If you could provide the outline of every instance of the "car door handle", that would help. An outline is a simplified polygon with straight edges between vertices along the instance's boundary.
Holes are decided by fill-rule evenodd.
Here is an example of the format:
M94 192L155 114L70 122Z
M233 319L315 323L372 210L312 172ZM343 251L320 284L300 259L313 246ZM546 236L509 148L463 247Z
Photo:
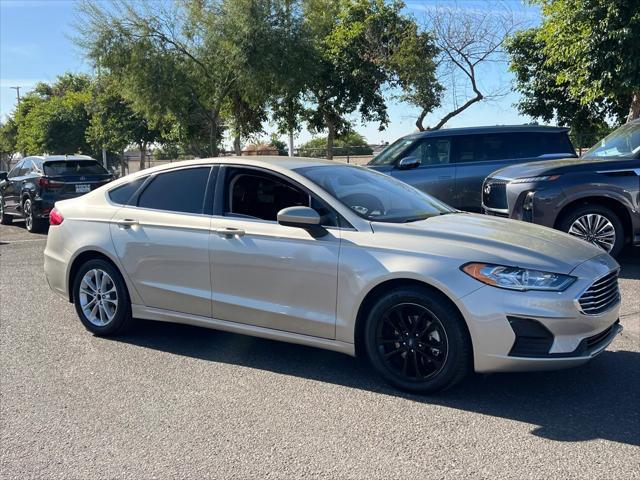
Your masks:
M125 228L129 228L132 226L137 225L140 223L136 220L132 219L124 219L116 221L116 224L120 227Z
M233 237L235 236L240 237L245 235L245 231L242 229L227 227L223 228L217 228L212 230L219 235L219 236L229 238L229 237Z

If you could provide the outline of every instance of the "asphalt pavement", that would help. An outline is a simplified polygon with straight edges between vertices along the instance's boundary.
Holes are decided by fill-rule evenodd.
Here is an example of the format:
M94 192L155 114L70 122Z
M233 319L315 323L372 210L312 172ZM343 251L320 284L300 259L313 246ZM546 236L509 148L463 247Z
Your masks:
M640 249L628 249L621 260L622 322L626 329L605 352L585 366L558 372L472 376L454 389L435 396L408 395L388 387L361 361L332 352L188 326L143 322L128 335L113 340L94 337L82 327L71 304L49 290L42 269L45 235L30 235L20 226L0 226L0 479L221 478L445 478L538 479L559 478L640 479Z

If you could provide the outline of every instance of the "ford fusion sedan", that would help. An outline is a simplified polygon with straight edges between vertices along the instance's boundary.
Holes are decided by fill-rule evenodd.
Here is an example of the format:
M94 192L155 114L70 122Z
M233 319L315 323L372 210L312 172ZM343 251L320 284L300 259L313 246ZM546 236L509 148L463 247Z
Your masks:
M80 196L112 180L112 175L91 157L79 155L75 156L58 155L54 156L33 156L24 158L6 175L0 176L0 223L7 225L12 223L14 218L24 218L27 231L38 232L46 228L48 223L47 218L56 201Z
M263 159L227 158L182 162L139 172L97 189L77 199L60 201L51 213L44 268L50 287L73 303L81 321L88 330L99 336L113 335L129 327L135 318L188 324L313 346L368 358L375 369L394 386L411 391L431 392L452 386L470 372L494 372L551 369L581 365L603 351L619 331L618 314L620 299L617 262L597 247L560 232L520 222L459 212L402 182L369 169L319 160L276 157Z
M499 170L486 179L483 186L483 207L487 214L508 217L559 229L598 246L615 257L626 243L640 245L640 119L621 127L599 142L579 159L569 159L530 163L512 166Z

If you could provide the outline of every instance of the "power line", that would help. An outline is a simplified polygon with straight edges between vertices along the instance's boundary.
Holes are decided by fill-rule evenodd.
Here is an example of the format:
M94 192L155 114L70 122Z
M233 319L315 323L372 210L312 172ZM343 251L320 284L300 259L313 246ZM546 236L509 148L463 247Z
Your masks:
M17 94L17 101L19 104L20 100L20 90L21 86L12 86L11 89L15 89Z

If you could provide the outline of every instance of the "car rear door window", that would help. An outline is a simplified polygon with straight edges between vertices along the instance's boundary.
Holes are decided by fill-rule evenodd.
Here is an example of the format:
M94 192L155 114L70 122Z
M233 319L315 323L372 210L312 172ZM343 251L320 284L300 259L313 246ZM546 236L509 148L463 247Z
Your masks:
M144 182L148 177L144 176L135 179L125 184L110 190L108 194L111 201L117 204L124 205L128 204L129 201L133 195Z
M205 194L211 167L198 167L167 172L156 175L140 195L138 201L139 207L184 213L199 214L203 213Z
M464 135L454 137L455 146L454 153L456 163L464 163L490 161L509 159L511 154L507 135L503 134L490 134L484 135L479 134L475 135Z

